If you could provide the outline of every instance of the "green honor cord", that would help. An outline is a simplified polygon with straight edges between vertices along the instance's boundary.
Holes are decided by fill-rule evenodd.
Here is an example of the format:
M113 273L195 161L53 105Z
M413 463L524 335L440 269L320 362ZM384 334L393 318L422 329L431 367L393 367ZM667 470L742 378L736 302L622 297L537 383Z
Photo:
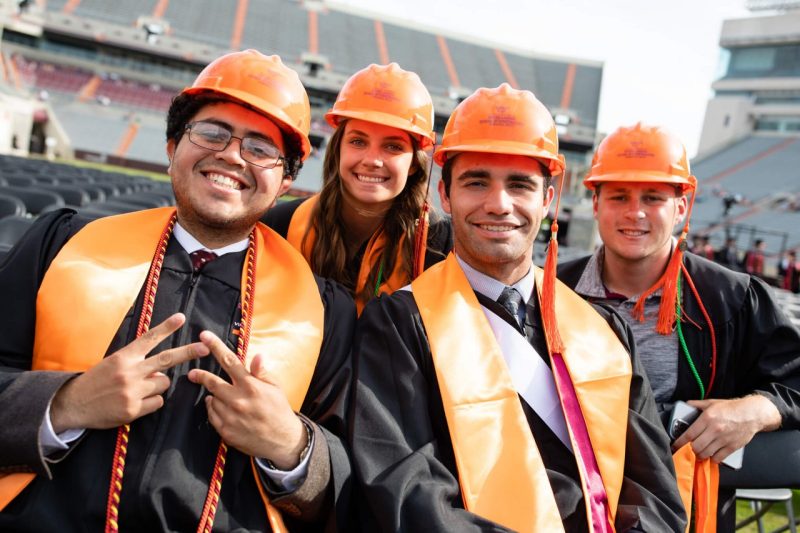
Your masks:
M377 298L380 294L380 287L382 279L384 264L383 260L381 260L379 270L375 287L375 292L374 294Z
M683 335L681 321L681 275L679 271L677 281L677 288L676 309L677 325L676 329L680 345L693 375L697 383L700 390L700 398L705 399L705 389L701 379L690 354L685 340Z

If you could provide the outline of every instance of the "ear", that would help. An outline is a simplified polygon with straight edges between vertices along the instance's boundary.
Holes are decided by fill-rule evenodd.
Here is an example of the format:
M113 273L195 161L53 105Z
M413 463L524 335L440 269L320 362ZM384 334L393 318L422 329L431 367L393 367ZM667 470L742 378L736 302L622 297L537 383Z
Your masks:
M546 215L554 198L555 194L555 190L552 185L547 188L545 192L543 200L543 214Z
M597 218L598 210L598 196L597 192L593 192L592 197L593 215L595 219Z
M443 211L448 214L452 214L450 204L449 198L446 192L445 187L444 181L440 179L438 183L438 190Z
M687 213L688 209L688 196L684 195L676 199L676 206L677 206L675 218L675 224L682 222Z
M166 144L166 151L169 162L168 171L171 169L171 165L173 160L176 147L176 143L174 139L169 139Z
M284 194L291 188L293 181L292 177L287 176L282 179L276 198L276 199Z

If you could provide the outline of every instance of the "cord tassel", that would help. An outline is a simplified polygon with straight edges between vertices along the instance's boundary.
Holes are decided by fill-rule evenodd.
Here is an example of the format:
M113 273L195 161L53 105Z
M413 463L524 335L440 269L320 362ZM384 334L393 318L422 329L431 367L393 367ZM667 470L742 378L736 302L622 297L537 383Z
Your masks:
M563 354L565 349L563 341L560 336L555 308L555 284L558 259L558 224L557 220L559 212L564 180L564 173L559 183L559 190L551 227L551 235L544 266L542 294L541 299L541 310L543 326L550 345L550 352Z
M632 315L640 322L644 322L644 303L649 296L658 290L662 289L661 300L656 327L656 332L662 335L667 335L671 334L676 315L675 311L677 298L677 277L682 263L684 250L686 246L686 234L684 231L680 237L667 266L664 272L657 282L647 290L641 294L633 309Z
M557 221L554 220L551 229L551 237L545 261L544 268L542 294L541 300L543 325L545 329L546 337L550 343L550 351L554 353L564 354L564 345L560 336L555 308L555 284L557 264L558 248L557 236L558 226Z
M685 218L685 223L680 236L665 271L655 284L641 294L632 311L633 316L640 322L644 322L644 305L647 298L659 289L662 290L661 299L656 326L656 332L662 335L670 335L676 319L677 289L678 274L683 264L683 255L688 245L686 239L689 232L689 223L696 194L693 192ZM696 178L690 176L692 182L696 185ZM696 192L696 186L692 189Z
M413 257L412 280L417 278L424 270L429 226L429 204L426 199L422 207L422 212L420 217L417 221Z

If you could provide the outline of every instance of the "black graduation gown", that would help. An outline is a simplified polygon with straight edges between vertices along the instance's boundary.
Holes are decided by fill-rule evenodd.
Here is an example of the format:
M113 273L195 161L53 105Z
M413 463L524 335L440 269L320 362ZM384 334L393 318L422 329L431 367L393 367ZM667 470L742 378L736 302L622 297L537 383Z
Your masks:
M36 293L47 268L59 249L87 222L66 209L41 218L0 267L0 292L6 299L0 319L0 404L5 414L0 416L0 472L23 468L40 474L0 515L0 531L101 531L104 520L116 430L90 430L66 452L47 459L40 457L37 436L47 402L70 374L55 372L29 372L34 334ZM204 401L205 390L185 378L190 368L201 368L220 375L224 374L212 355L173 367L164 407L132 423L120 507L120 523L122 531L185 531L197 528L219 442L219 436L208 422ZM331 459L332 480L319 524L305 524L283 513L292 530L320 530L331 517L334 498L344 520L348 511L349 458L341 441L350 379L350 343L355 324L355 310L351 299L340 286L317 278L325 308L324 339L320 357L301 412L321 426ZM187 315L187 323L151 353L193 342L204 328L217 333L235 352L240 316L240 279L245 252L227 254L207 264L199 274L192 274L191 259L175 239L170 239L156 297L152 326L179 310ZM264 508L252 471L249 457L231 447L228 452L219 505L214 524L214 531L263 531L269 529ZM141 292L133 309L128 312L107 353L111 353L133 340L143 299ZM21 411L18 427L9 427L11 407ZM64 320L84 319L64 309ZM280 502L280 493L272 501Z
M413 295L406 291L398 291L389 297L382 297L368 304L359 322L355 349L356 380L350 438L355 472L365 492L361 510L361 521L367 531L508 531L502 527L463 509L452 446L427 338ZM668 442L660 427L650 386L633 355L634 372L631 383L624 479L615 526L618 531L683 531L685 516L677 489ZM521 400L555 494L557 504L567 531L587 530L584 501L575 459L529 406ZM546 357L547 352L538 311L533 303L528 308L526 334L538 352ZM608 309L600 309L624 343L630 347L631 338L623 323ZM511 320L504 310L498 309L497 314ZM570 324L562 320L562 328Z
M775 404L782 417L782 429L799 429L800 423L800 332L781 310L764 281L754 276L734 271L692 253L684 253L684 262L713 324L716 340L717 356L715 381L706 398L724 399L741 397L755 392L766 397ZM712 348L710 334L698 301L684 282L681 303L687 319L682 325L685 341L705 387L709 385L712 368ZM676 387L670 402L659 406L665 430L674 401L700 399L700 392L686 358L678 353L678 373ZM735 488L720 488L718 502L718 531L732 532L735 528ZM589 261L588 256L558 265L558 278L573 289L577 285Z

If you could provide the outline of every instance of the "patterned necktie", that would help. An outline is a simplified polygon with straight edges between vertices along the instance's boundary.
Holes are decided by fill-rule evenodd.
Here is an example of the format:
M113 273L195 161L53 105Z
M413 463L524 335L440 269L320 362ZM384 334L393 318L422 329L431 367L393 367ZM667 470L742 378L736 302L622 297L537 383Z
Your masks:
M213 252L205 250L198 250L189 254L192 262L192 266L195 273L200 271L207 263L217 258L217 254Z
M522 296L516 289L506 286L496 301L507 310L515 320L520 327L524 327L524 314L523 316L520 311L525 309L525 304Z

